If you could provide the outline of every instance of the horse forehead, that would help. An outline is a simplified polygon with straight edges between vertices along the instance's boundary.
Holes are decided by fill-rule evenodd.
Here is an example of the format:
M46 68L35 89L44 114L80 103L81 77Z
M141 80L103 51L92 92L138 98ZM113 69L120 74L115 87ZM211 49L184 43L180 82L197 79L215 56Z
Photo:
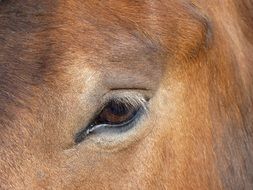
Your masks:
M16 55L14 57L23 62L16 67L26 67L27 74L31 74L37 78L43 77L44 73L51 73L60 69L68 69L75 64L81 67L87 67L91 66L100 71L116 70L130 71L129 73L143 74L147 76L154 77L149 73L154 73L158 70L161 70L163 59L169 53L168 49L176 52L177 44L186 41L188 34L191 38L201 33L195 31L201 27L186 28L186 32L178 34L175 27L176 25L177 17L185 17L185 23L195 19L188 16L189 12L181 7L180 3L160 1L155 2L151 1L61 1L54 2L48 1L39 2L31 1L16 2L12 0L6 9L1 12L2 15L6 14L4 21L0 24L5 41L0 42L9 44L5 56L6 62L12 63L14 62L9 53L15 46ZM206 25L200 23L201 19L192 22L197 25ZM185 51L189 51L185 47L179 51ZM181 13L176 15L176 10ZM200 43L189 43L191 45Z
M73 7L60 1L58 5L49 1L36 3L35 1L29 1L19 2L11 1L5 6L1 6L0 29L0 46L4 48L0 53L1 60L3 64L0 65L0 73L1 77L0 81L1 87L0 102L7 107L7 97L11 101L16 101L19 99L28 99L29 92L34 84L52 84L61 86L63 82L66 83L66 78L77 80L76 75L69 71L73 68L78 68L81 74L85 75L85 71L89 66L101 73L103 78L108 80L108 84L116 82L116 86L121 86L123 80L126 88L128 83L135 83L139 78L139 83L153 79L157 81L160 69L158 55L158 45L140 30L133 25L133 22L124 22L115 15L102 12L93 12L95 9L87 4L78 6L73 4ZM14 95L10 98L7 94Z
M49 1L37 2L33 1L13 2L6 8L9 19L4 19L7 21L6 26L14 26L20 31L29 36L35 35L36 40L40 42L40 46L45 45L47 49L59 43L58 47L53 49L60 51L66 51L66 46L74 48L76 51L78 48L86 52L99 53L101 58L103 51L110 52L118 54L123 51L131 51L148 53L163 49L162 42L164 45L169 38L172 45L173 43L172 34L168 35L170 33L176 33L176 27L182 18L176 19L181 15L188 14L189 10L183 9L181 3L159 1L155 2L151 1L116 1L61 1L53 2ZM6 10L1 11L4 16ZM167 39L161 39L167 35ZM10 12L14 13L10 17ZM17 14L21 15L18 19ZM180 14L175 13L180 11ZM19 40L25 40L24 38Z

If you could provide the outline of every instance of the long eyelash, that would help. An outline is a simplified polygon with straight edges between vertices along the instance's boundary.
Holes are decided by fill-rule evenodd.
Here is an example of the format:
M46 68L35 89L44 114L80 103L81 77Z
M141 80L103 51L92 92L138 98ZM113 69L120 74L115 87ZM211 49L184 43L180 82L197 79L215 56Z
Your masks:
M147 111L147 102L148 100L143 97L137 95L129 94L124 94L124 96L115 96L113 99L114 102L117 103L124 103L127 108L133 108L137 109L141 106L144 111ZM106 106L108 102L107 102L103 105ZM109 101L111 101L110 99Z

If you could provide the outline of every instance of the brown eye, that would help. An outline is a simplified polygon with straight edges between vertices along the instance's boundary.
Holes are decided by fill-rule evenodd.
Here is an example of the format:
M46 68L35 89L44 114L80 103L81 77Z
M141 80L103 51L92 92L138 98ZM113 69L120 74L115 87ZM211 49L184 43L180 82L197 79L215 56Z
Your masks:
M135 124L133 124L136 119L144 110L143 105L141 104L133 106L133 105L118 101L110 101L87 127L82 130L76 134L75 139L75 143L77 144L81 142L88 136L95 133L101 133L110 130L114 132L124 132L130 129Z
M120 124L126 122L132 118L136 113L138 111L138 107L137 110L135 107L126 105L125 103L118 102L112 101L105 107L104 108L99 115L96 122L97 124L101 123L115 125Z

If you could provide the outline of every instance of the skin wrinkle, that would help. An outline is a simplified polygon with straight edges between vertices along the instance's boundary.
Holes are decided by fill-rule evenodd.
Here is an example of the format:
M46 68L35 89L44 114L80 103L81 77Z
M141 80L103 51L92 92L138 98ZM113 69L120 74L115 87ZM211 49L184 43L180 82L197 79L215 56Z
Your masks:
M252 4L250 0L215 0L211 1L201 0L122 0L48 1L25 0L21 1L8 0L0 2L0 162L0 189L70 189L215 189L251 189L253 185L253 122L252 25ZM130 130L117 136L110 133L92 137L76 146L74 142L74 135L94 118L94 113L101 109L106 98L111 99L120 96L129 96L128 100L132 105L136 96L140 99L148 97L148 117L144 117Z

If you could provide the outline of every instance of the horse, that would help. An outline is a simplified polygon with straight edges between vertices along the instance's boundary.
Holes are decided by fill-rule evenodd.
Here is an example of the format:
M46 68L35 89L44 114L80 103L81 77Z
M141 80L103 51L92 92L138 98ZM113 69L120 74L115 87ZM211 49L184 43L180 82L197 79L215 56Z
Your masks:
M0 3L0 165L0 189L42 189L83 189L215 189L252 189L253 185L253 0L225 0L221 1L191 0L98 0L65 1L3 0Z

